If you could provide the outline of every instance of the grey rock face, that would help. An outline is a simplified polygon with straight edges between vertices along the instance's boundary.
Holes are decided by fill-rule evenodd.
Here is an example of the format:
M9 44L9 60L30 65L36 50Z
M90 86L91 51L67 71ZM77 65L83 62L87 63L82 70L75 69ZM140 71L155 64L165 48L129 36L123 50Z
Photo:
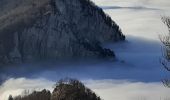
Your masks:
M98 7L88 0L17 0L16 4L20 4L20 5L11 9L9 13L5 14L0 14L0 64L18 63L34 61L62 59L73 58L85 58L89 57L96 58L111 58L115 56L113 51L101 47L100 44L104 42L114 42L125 39L125 37L122 33L117 24ZM3 8L1 9L5 12Z

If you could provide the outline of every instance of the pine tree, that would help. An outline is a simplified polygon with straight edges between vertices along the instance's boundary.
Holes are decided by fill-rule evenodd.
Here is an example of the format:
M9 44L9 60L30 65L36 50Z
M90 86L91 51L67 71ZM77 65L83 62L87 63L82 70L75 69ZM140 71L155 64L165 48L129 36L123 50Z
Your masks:
M11 96L10 94L8 100L13 100L12 94Z

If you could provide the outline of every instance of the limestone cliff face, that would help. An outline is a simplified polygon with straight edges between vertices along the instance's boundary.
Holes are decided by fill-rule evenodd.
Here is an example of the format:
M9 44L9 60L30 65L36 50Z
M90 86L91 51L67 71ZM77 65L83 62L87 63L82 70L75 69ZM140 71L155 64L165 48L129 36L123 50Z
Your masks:
M4 13L0 15L0 63L2 64L15 63L30 62L34 61L62 59L73 58L85 58L89 57L96 58L111 58L115 56L113 51L101 47L100 44L104 42L114 42L126 39L120 30L118 25L113 21L112 21L110 17L105 14L102 9L98 8L98 7L88 0L17 0L14 4L18 6L14 6L11 2L4 3L4 7L0 8ZM9 5L13 5L7 12L5 9Z

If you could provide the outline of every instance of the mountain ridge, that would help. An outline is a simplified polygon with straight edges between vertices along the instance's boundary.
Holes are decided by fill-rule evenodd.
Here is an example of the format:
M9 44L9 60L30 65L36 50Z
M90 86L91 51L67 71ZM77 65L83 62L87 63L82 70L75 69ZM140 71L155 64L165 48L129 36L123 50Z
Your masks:
M23 0L19 0L17 1L20 5L13 8L6 14L0 16L0 64L19 63L37 61L41 60L50 59L80 58L92 57L93 58L114 58L115 56L114 52L109 49L102 48L100 44L106 42L113 42L123 40L126 38L122 33L119 27L109 16L104 13L102 9L98 7L93 3L89 0L76 0L72 1L68 0L25 0L23 3Z

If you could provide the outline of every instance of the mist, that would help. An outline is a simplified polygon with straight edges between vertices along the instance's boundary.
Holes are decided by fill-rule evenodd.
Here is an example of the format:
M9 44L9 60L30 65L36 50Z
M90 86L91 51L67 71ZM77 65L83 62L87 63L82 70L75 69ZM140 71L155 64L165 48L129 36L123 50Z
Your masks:
M161 20L161 16L170 16L170 1L166 0L101 0L93 0L96 4L103 8L106 13L111 16L114 21L121 27L122 31L126 36L126 41L118 43L111 43L103 44L103 46L112 49L115 53L117 57L115 61L98 61L90 62L86 61L72 64L68 63L62 64L52 64L24 65L18 66L11 68L4 68L0 70L0 79L2 84L0 87L0 96L4 100L11 94L16 95L21 94L23 90L27 89L36 90L40 90L44 88L48 89L52 91L52 87L55 82L61 78L69 77L76 78L81 80L90 88L94 91L105 100L161 100L170 98L169 94L170 90L164 87L160 80L169 77L169 73L164 69L160 63L160 60L162 56L162 47L158 36L168 33L167 27L163 24Z
M170 90L162 85L162 83L158 82L149 82L151 83L143 82L137 82L129 80L93 80L90 79L86 80L82 80L85 85L90 88L100 96L101 96L102 99L107 100L115 100L113 99L120 100L165 100L170 98L169 94ZM34 90L40 91L45 88L46 89L50 90L52 93L53 89L52 87L53 87L55 83L54 81L50 81L46 79L32 79L22 78L18 78L16 79L12 78L10 79L5 81L0 88L0 96L2 100L7 100L9 94L16 96L23 93L24 90L29 90L30 92Z

